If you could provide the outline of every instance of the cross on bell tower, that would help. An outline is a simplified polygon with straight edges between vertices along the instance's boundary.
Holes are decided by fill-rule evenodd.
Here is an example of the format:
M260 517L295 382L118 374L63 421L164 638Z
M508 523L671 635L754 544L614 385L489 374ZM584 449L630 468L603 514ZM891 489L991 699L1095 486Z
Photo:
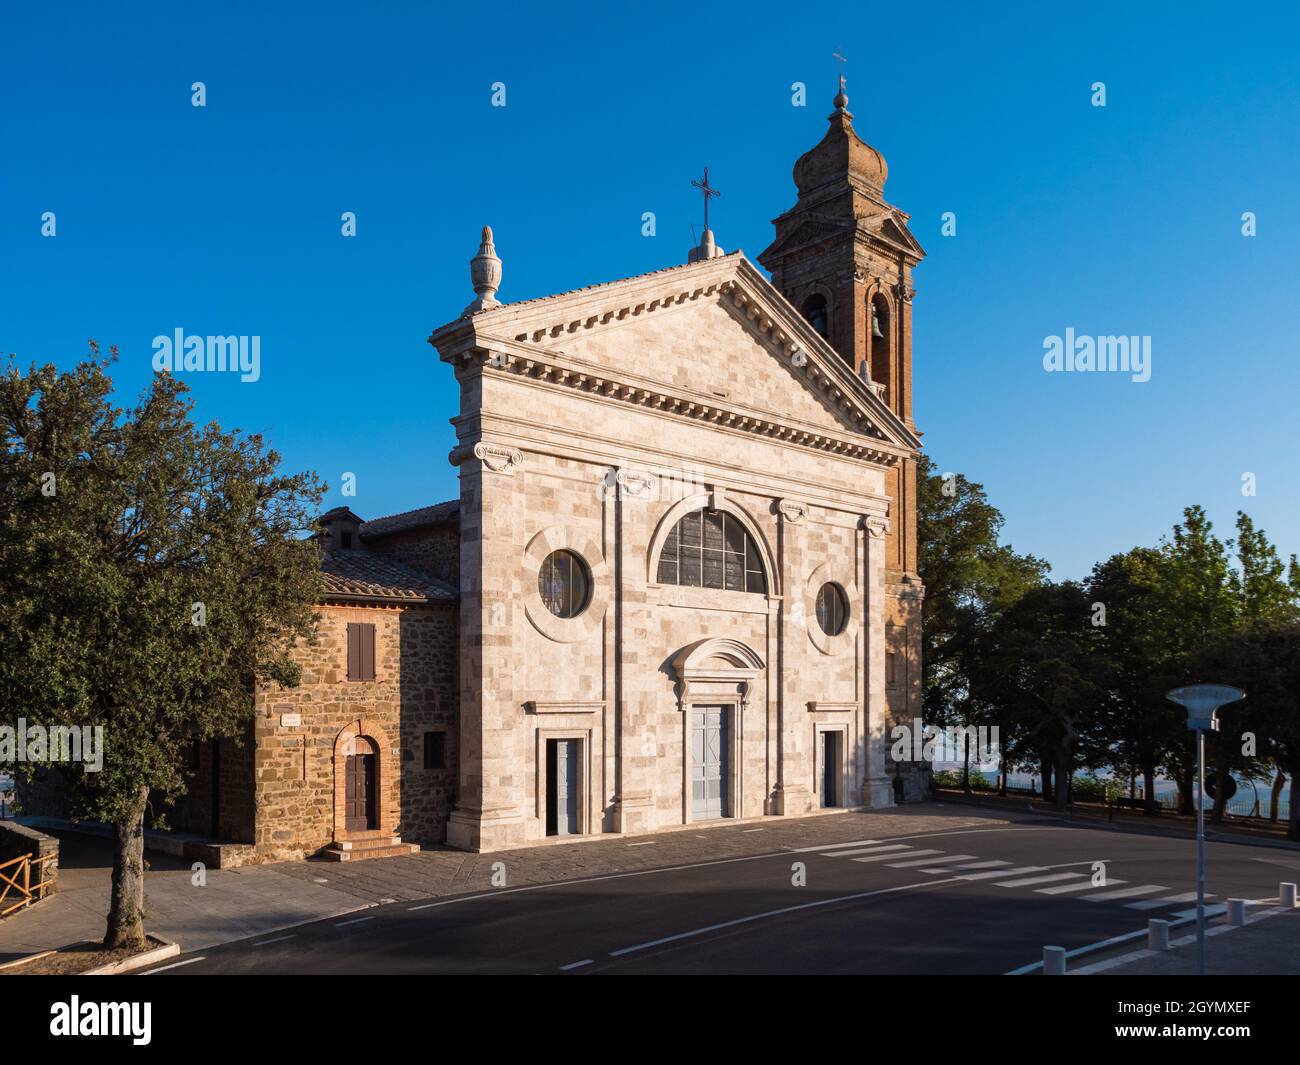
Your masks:
M845 92L845 82L844 65L847 61L847 57L842 54L843 50L841 45L832 55L837 62L839 71L838 79L839 87L839 94L843 95Z

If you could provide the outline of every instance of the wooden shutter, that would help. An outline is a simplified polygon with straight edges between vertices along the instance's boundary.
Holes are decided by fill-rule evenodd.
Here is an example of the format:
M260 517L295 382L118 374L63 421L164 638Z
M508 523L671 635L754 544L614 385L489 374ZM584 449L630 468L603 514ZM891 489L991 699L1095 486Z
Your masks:
M360 679L360 625L356 623L347 623L347 672L348 680L353 681Z
M366 623L348 623L347 629L348 679L355 681L373 681L375 677L375 625Z

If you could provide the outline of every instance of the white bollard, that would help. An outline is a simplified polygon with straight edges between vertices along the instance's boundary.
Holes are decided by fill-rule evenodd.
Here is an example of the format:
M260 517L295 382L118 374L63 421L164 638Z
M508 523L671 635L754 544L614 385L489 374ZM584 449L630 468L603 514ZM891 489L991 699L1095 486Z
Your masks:
M1064 948L1059 946L1043 946L1043 969L1044 975L1066 975L1066 952Z
M1170 949L1169 933L1170 927L1170 922L1162 919L1150 919L1148 929L1148 948L1157 951L1165 951Z
M1228 921L1231 925L1238 926L1243 926L1246 922L1246 900L1239 898L1229 898L1227 901L1227 913Z
M1297 908L1297 884L1294 883L1282 882L1279 888L1279 896L1282 907L1292 909Z

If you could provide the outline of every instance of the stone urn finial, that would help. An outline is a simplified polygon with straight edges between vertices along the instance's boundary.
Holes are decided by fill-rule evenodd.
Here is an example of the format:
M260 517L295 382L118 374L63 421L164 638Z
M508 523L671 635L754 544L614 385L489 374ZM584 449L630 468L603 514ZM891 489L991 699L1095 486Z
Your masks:
M483 226L481 244L477 255L470 260L471 283L477 296L466 308L463 314L468 315L499 306L500 302L495 297L502 277L502 264L495 251L491 226Z

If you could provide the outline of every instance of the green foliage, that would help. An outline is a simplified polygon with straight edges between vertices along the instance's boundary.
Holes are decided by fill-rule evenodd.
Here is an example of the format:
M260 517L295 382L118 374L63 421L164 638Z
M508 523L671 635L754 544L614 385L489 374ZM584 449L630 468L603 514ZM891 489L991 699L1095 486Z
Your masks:
M71 774L80 814L121 824L134 818L143 788L174 795L183 789L183 751L193 740L241 734L252 719L254 685L260 680L296 681L290 646L312 633L320 580L317 547L299 534L313 523L323 489L313 474L282 475L277 454L264 448L261 438L194 424L186 389L169 375L156 375L134 408L122 410L112 402L111 358L92 357L66 373L49 365L20 370L11 359L0 378L0 632L7 651L0 663L0 701L6 716L43 724L104 726L103 771ZM206 623L195 625L200 603Z
M1118 780L1087 775L1075 775L1071 782L1071 796L1076 801L1102 803L1115 800L1124 794L1124 789Z
M934 786L938 788L955 789L963 789L963 772L959 770L939 770L932 773L932 781ZM981 774L973 771L969 775L969 787L973 791L989 792L995 790L994 785Z
M1085 582L1047 583L1045 563L996 543L1003 520L978 484L940 476L929 460L922 460L918 493L921 571L925 584L925 692L927 721L946 724L997 724L1006 768L1054 767L1058 781L1083 767L1141 774L1150 794L1158 772L1186 782L1195 754L1182 709L1164 698L1172 687L1204 681L1238 684L1250 694L1246 701L1223 712L1224 730L1210 741L1211 765L1219 771L1266 775L1274 762L1293 774L1300 765L1300 711L1291 693L1299 690L1300 568L1293 554L1285 567L1276 549L1245 513L1237 513L1236 537L1224 544L1201 507L1192 505L1156 547L1138 547L1097 564ZM1081 798L1107 786L1090 777L1075 777L1074 794Z
M958 474L944 476L924 454L918 462L918 567L926 592L923 608L923 687L926 720L938 724L986 724L987 709L971 684L981 636L988 631L1001 610L1042 581L1048 568L1045 562L997 543L1004 518L989 502L983 487Z

